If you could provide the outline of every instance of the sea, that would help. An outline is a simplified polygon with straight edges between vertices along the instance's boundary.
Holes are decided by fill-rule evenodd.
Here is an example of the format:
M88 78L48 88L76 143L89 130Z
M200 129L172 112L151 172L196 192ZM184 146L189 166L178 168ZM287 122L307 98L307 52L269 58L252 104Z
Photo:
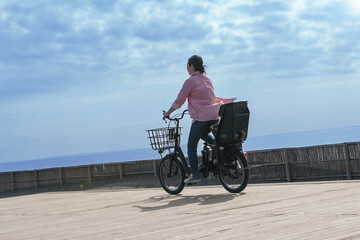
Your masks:
M96 164L122 162L159 159L160 155L149 146L149 148L133 149L107 152L87 153L61 156L57 156L39 159L33 159L29 160L0 163L0 172L23 171L37 170L49 168L53 168L75 166ZM248 138L243 144L243 149L246 151L252 151L273 149L282 148L288 148L312 146L320 145L337 144L349 142L360 142L360 126L356 126L354 127L350 127L311 131L261 136L248 137ZM183 149L187 149L184 144Z

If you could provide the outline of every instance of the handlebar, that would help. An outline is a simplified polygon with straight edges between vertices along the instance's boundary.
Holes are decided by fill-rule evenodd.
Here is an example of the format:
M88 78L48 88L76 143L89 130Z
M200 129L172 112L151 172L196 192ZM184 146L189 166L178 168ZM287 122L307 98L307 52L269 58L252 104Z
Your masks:
M188 110L186 109L181 113L181 117L175 117L179 115L180 114L175 114L174 117L169 117L171 116L165 117L171 121L177 121L181 120L184 116L187 111L188 113Z

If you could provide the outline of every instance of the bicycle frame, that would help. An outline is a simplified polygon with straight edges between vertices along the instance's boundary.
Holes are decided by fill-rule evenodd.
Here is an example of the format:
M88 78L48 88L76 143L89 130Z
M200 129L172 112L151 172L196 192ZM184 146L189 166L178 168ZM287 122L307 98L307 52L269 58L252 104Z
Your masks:
M242 146L241 142L234 144L230 144L226 146L219 146L216 140L214 144L210 144L207 140L204 143L204 149L208 151L207 147L210 147L215 154L213 154L214 160L216 160L216 164L214 169L208 169L209 172L217 173L224 168L223 167L224 159L226 159L226 155L225 148L232 149L238 149L242 154ZM174 160L177 156L179 158L184 168L187 175L189 175L191 172L190 168L180 145L179 139L180 133L179 134L180 125L180 121L184 116L187 111L185 109L179 118L172 118L168 117L169 120L176 123L176 130L174 136L175 140L174 151L170 153L161 158L171 157L169 158ZM209 161L209 155L207 151L206 158L203 154L202 159L203 163ZM164 150L160 150L159 152L161 155ZM172 168L172 164L171 162L170 168Z

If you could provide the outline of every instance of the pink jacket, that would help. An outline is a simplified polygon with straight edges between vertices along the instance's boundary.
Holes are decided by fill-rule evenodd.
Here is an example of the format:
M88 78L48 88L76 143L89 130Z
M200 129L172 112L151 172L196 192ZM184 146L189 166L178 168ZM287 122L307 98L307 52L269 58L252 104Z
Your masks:
M211 81L208 77L204 75L199 72L195 72L185 81L176 99L172 105L172 108L177 109L181 107L188 98L188 110L191 118L195 120L204 121L214 120L219 118L218 112L221 105L224 104L233 102L237 98L221 98L215 96L214 89Z

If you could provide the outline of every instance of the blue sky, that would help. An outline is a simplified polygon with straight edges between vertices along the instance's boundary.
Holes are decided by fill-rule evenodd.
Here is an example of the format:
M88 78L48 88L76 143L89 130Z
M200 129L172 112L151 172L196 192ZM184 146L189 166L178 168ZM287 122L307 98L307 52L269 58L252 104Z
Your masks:
M158 1L138 0L86 1L78 0L48 1L42 0L22 1L2 0L0 6L0 162L7 162L82 153L101 152L150 147L144 130L165 126L161 118L163 109L168 109L188 75L186 69L187 59L194 54L201 55L208 67L207 72L214 84L216 95L223 97L236 97L240 100L248 100L251 113L250 137L333 128L360 126L360 97L360 5L359 1L234 1ZM187 119L184 123L186 132L191 120Z

